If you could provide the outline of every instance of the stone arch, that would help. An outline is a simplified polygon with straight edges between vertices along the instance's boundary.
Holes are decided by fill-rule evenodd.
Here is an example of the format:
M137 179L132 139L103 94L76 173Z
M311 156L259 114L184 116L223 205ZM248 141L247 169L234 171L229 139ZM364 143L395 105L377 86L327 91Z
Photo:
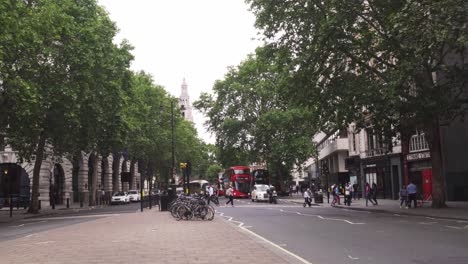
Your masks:
M65 190L65 173L63 168L59 163L55 163L53 167L53 174L52 183L50 187L50 188L52 192L52 196L56 205L64 204Z
M122 173L125 172L129 172L130 166L130 161L123 157L122 157L120 161L121 163L121 167L120 165L121 170L120 177L120 181L122 185L122 191L128 191L129 189L129 182L123 182L122 179L123 181Z
M89 200L88 193L89 195L88 176L88 167L85 161L89 159L88 155L83 152L81 152L74 156L72 162L72 184L73 202L83 202L83 204L88 204Z
M112 191L113 193L118 192L121 190L120 169L121 169L121 155L119 154L114 153L112 156Z
M100 157L97 153L93 152L88 155L87 163L88 169L88 176L87 183L89 195L89 205L92 206L97 205L99 201L100 193L100 180L101 166Z
M113 187L112 172L113 157L112 155L108 155L108 156L102 158L101 165L101 180L103 181L103 185L102 186L107 195L112 194Z

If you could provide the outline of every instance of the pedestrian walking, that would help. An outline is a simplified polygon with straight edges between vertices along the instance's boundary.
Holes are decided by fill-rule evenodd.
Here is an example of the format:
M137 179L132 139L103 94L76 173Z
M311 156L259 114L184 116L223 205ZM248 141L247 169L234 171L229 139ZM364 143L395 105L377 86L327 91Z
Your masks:
M366 204L366 208L368 205L369 200L373 205L375 205L371 198L372 193L371 188L369 184L369 183L366 182L365 186L365 190Z
M208 201L207 203L209 206L210 202L211 199L214 194L214 190L211 184L210 184L207 191L209 192L207 193L208 199L207 198Z
M351 204L351 200L353 188L351 184L348 182L345 188L345 205L346 205L350 206Z
M400 198L400 208L402 208L404 203L405 208L406 206L407 208L408 193L405 185L402 185L402 187L399 194Z
M411 202L414 201L414 207L417 208L417 203L416 199L417 191L417 187L411 180L410 183L407 187L408 200L407 207L407 208L411 208Z
M371 190L372 196L371 196L376 206L377 204L378 206L378 203L376 199L377 195L377 186L375 182L373 182L372 185Z
M340 190L340 186L337 184L335 187L335 193L338 204L338 205L342 204L340 202L340 193L341 195Z
M304 203L303 205L305 208L307 204L310 208L311 206L311 194L310 189L307 189L303 194L304 199Z
M226 191L226 195L227 195L229 199L226 203L226 205L230 203L231 203L232 207L234 207L233 202L233 190L232 186L229 186L228 190Z
M359 199L358 192L359 185L356 183L354 183L353 186L353 200L356 200L356 198Z

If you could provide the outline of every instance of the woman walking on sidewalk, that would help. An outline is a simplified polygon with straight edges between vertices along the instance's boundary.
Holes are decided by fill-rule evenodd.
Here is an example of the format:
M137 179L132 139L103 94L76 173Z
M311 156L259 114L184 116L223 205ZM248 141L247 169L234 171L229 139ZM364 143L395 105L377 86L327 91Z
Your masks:
M304 203L303 205L305 208L308 203L309 207L311 207L311 200L310 189L307 189L304 193L303 195L304 199Z
M366 182L365 186L365 190L366 204L366 208L368 205L368 201L370 201L374 206L375 204L372 200L372 193L371 188L369 184L369 183Z
M348 182L345 188L345 205L346 205L350 206L351 204L351 196L353 189L353 188L349 182Z

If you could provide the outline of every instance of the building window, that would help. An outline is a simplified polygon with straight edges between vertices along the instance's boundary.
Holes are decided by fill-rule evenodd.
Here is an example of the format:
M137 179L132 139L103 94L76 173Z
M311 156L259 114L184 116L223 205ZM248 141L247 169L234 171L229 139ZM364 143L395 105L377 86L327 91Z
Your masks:
M356 146L356 135L354 132L352 135L352 151L355 152L357 151Z
M414 135L410 138L410 142L409 151L412 152L416 152L420 151L429 150L429 146L425 138L425 137L424 133L416 133L418 134Z

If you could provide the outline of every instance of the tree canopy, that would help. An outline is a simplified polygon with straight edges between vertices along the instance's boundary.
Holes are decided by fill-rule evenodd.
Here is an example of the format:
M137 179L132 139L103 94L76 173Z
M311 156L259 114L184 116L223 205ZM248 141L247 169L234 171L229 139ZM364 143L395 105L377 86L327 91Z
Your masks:
M468 31L466 15L468 2L461 0L435 1L431 0L415 1L380 1L372 0L350 1L287 1L247 0L256 16L256 24L265 36L265 41L279 49L285 49L289 51L292 80L288 88L288 95L296 104L316 107L320 127L325 130L341 128L354 121L360 129L371 126L393 136L408 133L415 129L424 130L430 142L434 178L433 207L444 207L444 181L442 177L438 131L440 122L453 120L467 111L467 97L463 92L467 84L466 49L468 42Z
M312 138L315 132L312 120L313 116L311 110L307 108L296 108L285 99L281 90L287 85L288 77L288 69L279 58L275 56L276 52L270 47L257 48L256 54L250 56L238 66L230 69L223 80L217 82L214 86L214 95L203 94L194 106L208 116L207 126L217 137L217 145L220 149L220 163L225 167L236 165L247 165L254 162L267 163L274 174L281 178L285 167L291 169L294 164L301 165L315 150L312 142Z

